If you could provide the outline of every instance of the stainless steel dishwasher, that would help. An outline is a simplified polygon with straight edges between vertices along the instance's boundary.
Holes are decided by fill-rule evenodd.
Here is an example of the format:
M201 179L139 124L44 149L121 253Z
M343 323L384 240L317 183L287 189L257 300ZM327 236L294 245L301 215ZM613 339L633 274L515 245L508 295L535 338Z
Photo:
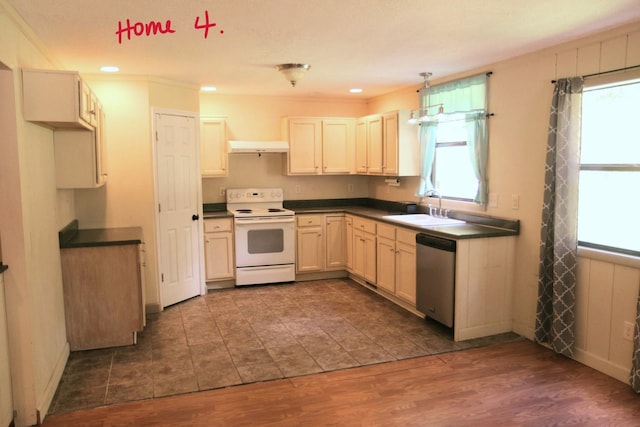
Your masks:
M416 273L417 286L416 293L416 308L427 316L449 327L453 327L454 315L455 269L456 241L420 233L416 237L417 248L416 253L417 268Z

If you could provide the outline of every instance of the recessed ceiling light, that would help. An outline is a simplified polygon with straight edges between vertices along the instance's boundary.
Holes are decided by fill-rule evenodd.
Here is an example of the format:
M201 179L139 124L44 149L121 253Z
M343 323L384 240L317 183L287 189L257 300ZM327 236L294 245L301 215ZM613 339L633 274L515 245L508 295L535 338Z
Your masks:
M201 91L206 92L213 92L217 90L218 89L214 86L202 86L201 89Z
M350 91L348 92L353 93L361 93L363 90L360 88L352 88L348 90Z
M119 67L115 66L103 66L99 69L103 72L113 73L119 71Z

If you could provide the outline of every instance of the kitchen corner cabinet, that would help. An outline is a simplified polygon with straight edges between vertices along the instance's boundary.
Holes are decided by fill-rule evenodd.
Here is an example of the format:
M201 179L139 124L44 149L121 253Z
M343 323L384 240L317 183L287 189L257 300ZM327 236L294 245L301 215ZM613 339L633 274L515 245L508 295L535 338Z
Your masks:
M101 104L90 88L81 78L77 72L53 70L22 69L23 100L24 120L54 127L54 146L57 188L71 189L76 188L95 188L106 184L107 174L105 150L106 146L105 129L105 115Z
M377 237L377 277L376 286L400 298L414 306L416 301L416 248L415 237L417 233L411 230L378 222L376 231Z
M377 270L376 241L376 222L360 217L354 217L353 222L353 256L352 273L373 284L376 284Z
M215 177L228 176L228 154L226 124L226 120L221 118L210 118L202 117L200 125L200 133L201 155L200 159L201 165L201 173L202 177Z
M353 241L353 222L354 218L350 215L345 215L345 225L346 253L345 266L348 271L351 272L353 271L353 250L354 246Z
M70 189L85 189L101 187L106 183L107 179L106 147L104 129L104 114L101 108L97 106L97 117L96 126L93 130L73 129L58 129L54 131L54 152L57 188Z
M347 259L347 244L345 233L345 216L341 214L302 214L296 216L297 228L297 248L296 271L302 273L342 270L346 267Z
M54 128L77 128L92 129L97 126L98 116L97 107L99 103L96 96L76 71L27 69L22 69L23 103L24 119L30 121L48 125Z
M409 110L399 110L380 114L369 115L358 119L356 126L356 172L360 174L366 174L390 176L419 176L419 148L418 129L417 125L409 124Z
M235 274L233 224L232 218L222 218L220 219L204 219L204 241L205 263L205 271L206 281L213 281L233 279Z
M143 252L141 244L120 244L116 245L64 248L60 250L61 258L67 337L71 351L94 349L135 344L137 332L142 330L145 324L144 301L142 275L142 256Z
M303 117L288 117L283 120L283 132L289 144L288 160L286 173L293 175L351 174L354 170L353 166L355 133L355 118L325 118Z

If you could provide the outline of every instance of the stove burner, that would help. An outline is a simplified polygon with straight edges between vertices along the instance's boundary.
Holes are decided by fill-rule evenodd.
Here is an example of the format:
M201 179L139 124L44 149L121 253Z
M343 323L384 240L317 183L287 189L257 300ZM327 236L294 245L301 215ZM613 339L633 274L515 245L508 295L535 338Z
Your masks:
M276 208L270 208L269 207L268 212L284 212L284 209Z
M251 213L252 211L252 209L236 209L236 212L241 213Z

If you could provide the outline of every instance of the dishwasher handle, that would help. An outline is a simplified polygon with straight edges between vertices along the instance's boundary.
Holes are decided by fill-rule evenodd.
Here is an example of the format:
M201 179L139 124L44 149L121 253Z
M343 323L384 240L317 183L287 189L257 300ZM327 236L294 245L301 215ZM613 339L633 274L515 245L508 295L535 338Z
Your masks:
M456 252L456 241L422 233L418 233L416 236L416 242L418 245L422 245L435 248L446 251L451 252Z

